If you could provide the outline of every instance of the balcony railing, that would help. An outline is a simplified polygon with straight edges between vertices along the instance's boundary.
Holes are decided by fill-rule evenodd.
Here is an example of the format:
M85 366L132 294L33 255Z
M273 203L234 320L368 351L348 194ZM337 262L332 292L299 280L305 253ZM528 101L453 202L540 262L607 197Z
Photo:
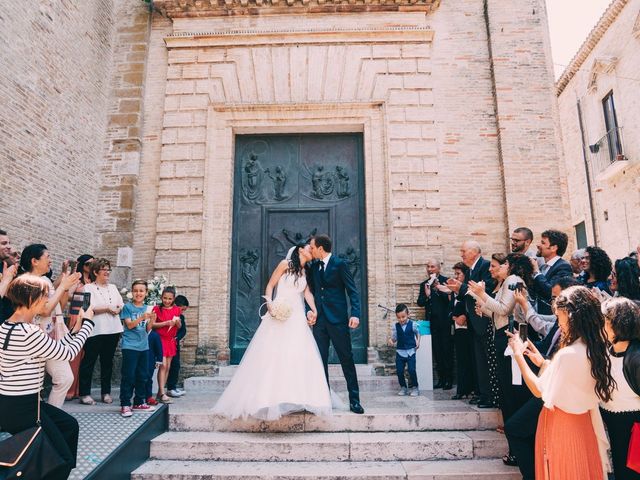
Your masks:
M603 173L611 166L617 163L626 163L627 159L624 153L622 137L622 128L618 127L610 130L595 143L589 146L591 157L594 175L599 175Z

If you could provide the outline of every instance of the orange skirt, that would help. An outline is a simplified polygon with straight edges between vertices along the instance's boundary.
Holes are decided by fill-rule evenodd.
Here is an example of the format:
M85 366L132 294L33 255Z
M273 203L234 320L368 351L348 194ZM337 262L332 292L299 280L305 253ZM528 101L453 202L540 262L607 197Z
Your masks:
M556 407L552 410L544 407L539 417L535 441L536 480L603 480L603 471L596 437L589 412L577 415L567 413Z

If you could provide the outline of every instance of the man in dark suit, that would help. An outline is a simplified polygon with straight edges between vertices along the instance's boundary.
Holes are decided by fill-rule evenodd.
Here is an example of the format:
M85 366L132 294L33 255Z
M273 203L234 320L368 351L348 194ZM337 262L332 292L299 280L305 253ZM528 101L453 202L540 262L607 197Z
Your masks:
M472 335L477 377L477 390L478 396L471 399L470 403L476 404L481 408L489 408L493 407L489 376L488 349L488 336L490 319L476 313L476 300L469 292L467 282L462 283L456 280L450 279L446 282L450 289L464 298L467 315ZM490 262L482 258L480 245L475 241L465 241L460 250L463 263L470 268L469 280L476 282L484 282L486 292L492 296L495 283L489 272Z
M328 366L329 347L331 341L340 361L348 389L351 411L360 414L365 413L360 403L357 375L352 352L350 330L359 327L360 305L359 295L353 278L346 263L338 257L331 254L332 248L332 241L328 235L315 235L310 242L312 256L318 261L310 268L310 287L314 297L318 313L316 319L311 311L307 313L308 323L313 326L313 334L319 349L324 366L327 383L329 383ZM350 304L351 311L349 315L347 302L347 294Z
M450 315L450 302L448 294L437 289L437 285L445 285L448 278L440 274L440 262L430 258L427 262L427 280L421 283L417 301L418 305L425 308L425 319L430 321L432 347L438 379L434 389L441 388L448 391L452 388L453 376L453 350L452 323Z
M568 243L568 237L565 233L555 230L546 230L541 235L541 239L538 245L538 256L542 257L545 263L539 268L537 261L532 260L534 285L532 291L537 303L537 312L541 314L548 315L552 313L551 305L552 291L552 287L557 280L564 277L571 277L573 273L570 263L560 257L565 253Z

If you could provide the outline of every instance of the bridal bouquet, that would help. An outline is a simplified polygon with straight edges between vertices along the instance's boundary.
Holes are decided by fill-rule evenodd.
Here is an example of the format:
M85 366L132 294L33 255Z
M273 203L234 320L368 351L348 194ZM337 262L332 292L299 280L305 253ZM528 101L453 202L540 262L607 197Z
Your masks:
M291 306L287 303L281 300L276 300L271 302L265 297L264 297L270 307L270 313L271 317L278 321L283 322L289 319L291 315L292 311Z

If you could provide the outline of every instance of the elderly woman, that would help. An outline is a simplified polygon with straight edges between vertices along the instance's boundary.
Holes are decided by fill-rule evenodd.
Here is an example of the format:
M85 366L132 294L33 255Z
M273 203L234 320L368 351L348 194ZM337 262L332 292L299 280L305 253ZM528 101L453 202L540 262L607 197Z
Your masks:
M44 377L45 365L48 361L55 360L68 363L79 352L93 327L91 310L80 313L81 319L70 333L66 334L61 341L54 340L33 323L34 317L43 313L49 300L49 282L41 276L24 274L11 281L6 294L16 310L0 327L0 414L0 424L7 432L14 434L35 426L38 413L39 395ZM71 416L53 405L40 403L40 416L42 428L65 463L42 478L50 480L66 479L76 464L77 447L79 427L77 421Z
M613 391L610 400L606 402L601 402L601 413L609 434L615 480L640 480L640 474L626 467L626 462L632 426L636 422L640 422L640 306L627 298L622 297L605 301L601 307L605 318L605 330L611 346L609 352L611 359L611 375L616 383L616 387Z
M91 396L91 384L94 367L98 357L100 357L101 391L102 401L109 404L113 402L111 395L111 385L113 365L113 359L123 328L119 315L124 305L122 298L117 287L109 282L111 267L109 261L103 258L99 258L91 262L90 274L93 282L84 286L84 291L91 294L91 305L93 309L95 327L85 346L85 354L80 366L79 374L80 380L80 403L87 405L92 405L96 403Z

